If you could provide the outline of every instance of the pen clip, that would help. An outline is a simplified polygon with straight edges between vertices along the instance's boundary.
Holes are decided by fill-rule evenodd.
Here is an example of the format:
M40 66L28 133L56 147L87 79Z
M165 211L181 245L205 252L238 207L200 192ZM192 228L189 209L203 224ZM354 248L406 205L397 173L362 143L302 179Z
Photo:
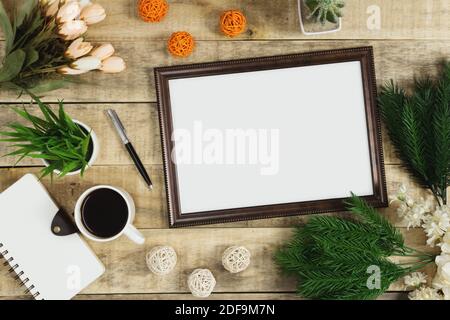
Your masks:
M116 112L112 109L108 109L107 112L107 113L111 119L123 143L125 144L130 143L126 134L126 130Z

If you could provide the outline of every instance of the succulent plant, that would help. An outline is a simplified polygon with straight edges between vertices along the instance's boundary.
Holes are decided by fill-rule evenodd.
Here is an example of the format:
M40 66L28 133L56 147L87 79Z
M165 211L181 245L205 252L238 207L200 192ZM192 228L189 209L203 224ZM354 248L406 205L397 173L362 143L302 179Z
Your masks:
M325 24L327 20L332 23L337 23L340 17L342 17L342 9L345 5L345 0L304 0L306 6L310 9L310 14L307 18L314 18L318 23Z

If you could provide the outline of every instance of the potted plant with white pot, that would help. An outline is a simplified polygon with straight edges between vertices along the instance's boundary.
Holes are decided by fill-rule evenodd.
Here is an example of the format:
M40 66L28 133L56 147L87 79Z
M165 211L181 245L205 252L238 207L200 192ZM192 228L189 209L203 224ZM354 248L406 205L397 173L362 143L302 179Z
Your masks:
M342 26L342 10L345 5L345 0L298 0L298 5L300 25L302 32L306 35L317 35L330 33L340 31Z
M41 170L41 177L55 174L59 177L63 177L67 175L83 175L86 169L93 165L99 152L99 144L97 136L89 126L77 120L72 119L65 111L63 102L59 101L59 109L57 113L52 110L49 105L45 104L37 97L32 94L32 97L42 113L42 117L35 116L29 113L26 108L12 108L17 114L29 122L32 126L27 126L17 123L12 123L7 126L13 131L5 132L0 132L0 135L6 137L0 141L13 142L11 146L17 149L5 156L19 156L17 163L26 157L41 159L46 167Z

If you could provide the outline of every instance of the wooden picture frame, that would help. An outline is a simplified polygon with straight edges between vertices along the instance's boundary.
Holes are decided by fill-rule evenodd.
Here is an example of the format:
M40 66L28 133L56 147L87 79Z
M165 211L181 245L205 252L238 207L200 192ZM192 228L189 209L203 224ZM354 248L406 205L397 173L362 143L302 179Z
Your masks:
M376 100L377 96L373 52L372 47L355 48L218 62L155 68L155 73L170 227L175 227L304 214L320 213L346 210L343 202L353 190L345 190L345 196L341 196L337 183L353 187L344 177L354 179L354 186L362 190L360 195L374 207L387 206L387 200L380 123ZM296 147L283 148L283 159L291 159L285 153L292 151L302 175L297 176L302 192L286 187L276 178L269 178L277 182L275 188L263 198L264 189L258 189L263 178L258 177L253 184L245 179L235 180L238 190L233 194L232 180L228 181L219 167L215 169L182 165L171 159L177 146L173 138L174 132L179 129L177 124L186 123L205 116L212 123L218 123L214 116L228 119L227 111L215 106L233 98L235 93L243 103L236 110L233 101L234 121L242 121L240 114L251 122L263 116L251 117L250 104L244 102L260 93L265 97L257 102L262 104L267 115L267 124L272 116L280 123L294 117L287 112L303 112L299 118L317 122L312 128L320 127L322 122L328 123L321 132L328 137L319 139L323 145L330 140L330 157L314 157L314 152L323 152L327 147L313 149L299 156ZM328 99L327 90L337 96L338 103L332 108L327 104L309 100L304 103L301 99L311 91L324 89L324 94L315 95L319 99ZM312 188L324 193L297 201L296 196L300 199L309 189L308 185L301 186L301 182L316 177L323 185ZM314 145L310 140L316 137L306 131L296 136L284 134L284 139L309 145ZM296 167L291 164L285 171L282 167L283 177L296 177ZM302 168L301 159L307 159L309 166L317 160L323 166L318 168ZM296 88L291 79L298 79L302 84L296 93L286 92L287 88ZM308 112L321 108L326 111L309 119ZM324 165L332 167L325 177L320 175ZM270 105L264 105L268 99L280 103L273 103L275 110L268 110ZM340 170L340 166L350 161L359 161L347 168ZM362 168L358 176L348 173L356 167ZM342 136L342 140L333 140L335 136L347 130L348 134ZM247 90L239 90L248 83L250 97L243 96ZM347 137L354 137L354 145L345 145ZM336 188L329 193L339 195L326 198L328 188ZM305 130L291 124L290 130ZM293 186L297 181L286 181L286 186ZM293 103L302 107L282 108ZM261 195L261 203L257 203L258 195L256 189ZM228 186L222 187L220 179L224 180ZM263 202L267 199L275 199L273 203ZM339 176L341 171L347 172L346 176ZM224 95L220 94L219 87L223 87ZM205 99L202 95L212 95L216 95ZM225 206L218 202L229 201ZM277 78L271 86L267 83ZM308 126L308 121L304 121L302 126ZM346 159L346 154L356 154ZM244 189L247 182L250 190ZM335 174L334 179L325 180ZM353 115L362 113L359 118ZM258 81L258 88L253 84ZM282 116L286 112L286 120ZM311 79L307 75L309 71Z

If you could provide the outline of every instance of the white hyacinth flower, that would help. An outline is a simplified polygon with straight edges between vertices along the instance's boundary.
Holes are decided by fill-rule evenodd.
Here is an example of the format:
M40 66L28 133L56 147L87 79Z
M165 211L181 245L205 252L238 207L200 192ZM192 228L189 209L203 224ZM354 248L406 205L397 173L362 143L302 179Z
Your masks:
M432 288L426 287L422 287L412 291L409 295L409 299L412 300L442 300L443 298L441 294L439 294L438 290Z
M404 277L404 282L407 287L418 287L422 285L427 283L427 275L421 272L414 272Z
M433 247L435 243L442 240L442 238L450 227L450 210L448 206L441 206L436 209L431 215L427 215L425 219L423 227L428 237L427 244Z

